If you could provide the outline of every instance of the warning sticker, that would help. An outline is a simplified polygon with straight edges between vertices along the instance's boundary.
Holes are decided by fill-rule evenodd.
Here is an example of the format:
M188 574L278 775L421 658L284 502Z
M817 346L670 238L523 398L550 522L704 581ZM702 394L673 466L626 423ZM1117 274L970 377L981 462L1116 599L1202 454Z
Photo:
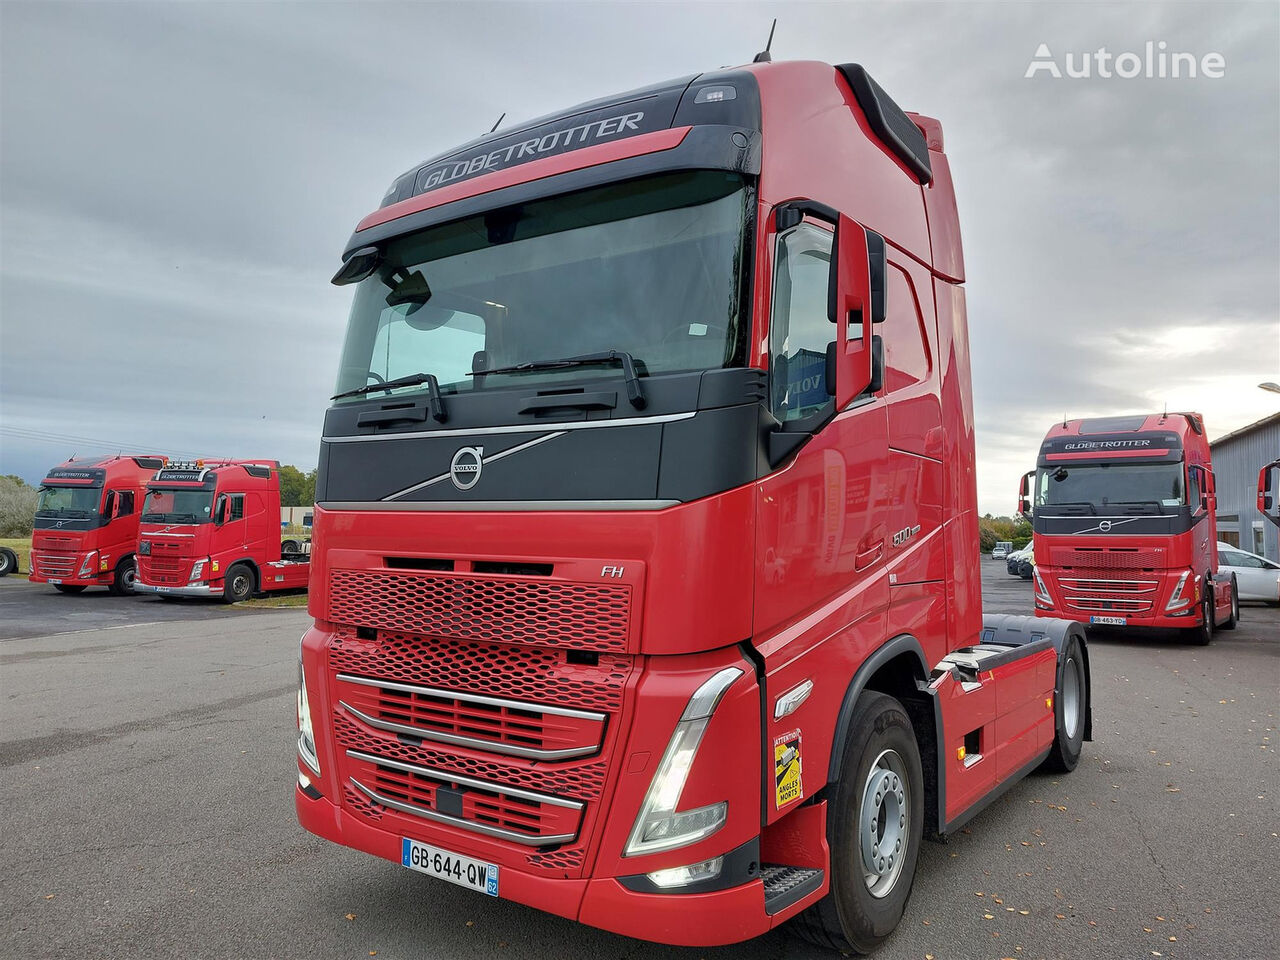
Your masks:
M803 793L801 770L801 735L798 729L776 737L774 741L774 765L776 806L779 808L802 797Z

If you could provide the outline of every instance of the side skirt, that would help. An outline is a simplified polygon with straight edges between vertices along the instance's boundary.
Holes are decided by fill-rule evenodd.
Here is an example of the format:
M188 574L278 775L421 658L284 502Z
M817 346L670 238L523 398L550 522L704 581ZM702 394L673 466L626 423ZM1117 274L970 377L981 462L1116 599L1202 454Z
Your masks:
M1052 749L1051 745L1043 752L999 784L988 794L977 801L946 825L942 832L943 836L953 833L982 811L1044 762Z

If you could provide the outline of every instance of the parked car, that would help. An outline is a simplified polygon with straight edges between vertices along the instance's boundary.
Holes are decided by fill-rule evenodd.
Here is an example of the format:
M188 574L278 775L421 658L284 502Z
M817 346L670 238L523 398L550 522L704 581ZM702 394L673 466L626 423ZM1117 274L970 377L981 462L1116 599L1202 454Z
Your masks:
M1025 580L1032 580L1032 572L1034 565L1033 543L1028 543L1024 548L1010 552L1006 558L1006 564L1007 572L1012 576L1018 576Z
M995 545L991 553L991 558L996 559L1007 558L1008 554L1012 551L1012 543L1005 541L998 541Z
M1217 542L1220 573L1236 576L1239 600L1258 600L1280 605L1280 565L1259 555L1245 551L1223 542Z

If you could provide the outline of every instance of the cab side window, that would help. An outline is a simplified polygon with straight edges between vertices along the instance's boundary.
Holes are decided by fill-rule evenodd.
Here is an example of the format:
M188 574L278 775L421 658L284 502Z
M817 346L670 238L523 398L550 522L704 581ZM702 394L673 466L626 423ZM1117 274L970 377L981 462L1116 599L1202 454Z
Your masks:
M244 494L233 494L230 499L231 503L229 520L233 521L243 519L244 515Z
M1201 473L1200 468L1194 466L1188 469L1188 497L1187 502L1191 509L1191 513L1194 514L1201 511Z
M771 409L779 421L799 420L819 411L831 401L825 378L827 344L833 340L836 331L827 314L829 267L833 233L810 223L802 223L777 238L772 309L770 323Z
M119 506L118 516L124 516L131 515L134 511L134 491L121 491L117 494Z

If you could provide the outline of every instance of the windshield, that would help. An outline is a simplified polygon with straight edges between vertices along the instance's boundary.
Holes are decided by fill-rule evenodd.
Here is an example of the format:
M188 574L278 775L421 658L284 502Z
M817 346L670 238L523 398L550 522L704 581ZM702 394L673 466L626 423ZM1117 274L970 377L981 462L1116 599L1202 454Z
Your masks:
M145 522L188 524L208 522L212 515L213 492L209 490L179 490L151 489L146 494L141 520Z
M1186 503L1184 478L1182 465L1177 463L1155 464L1133 464L1111 463L1040 468L1037 474L1036 506L1089 506L1098 511L1110 505L1145 505L1149 507L1180 507Z
M620 376L616 364L471 376L474 371L615 350L632 354L639 375L743 365L747 343L740 324L740 264L749 196L741 177L721 172L695 172L653 177L532 203L425 230L391 242L376 272L358 284L336 385L337 393L420 373L434 374L444 394L522 383ZM417 382L393 389L395 393L423 392L427 386Z
M80 519L92 518L97 513L102 491L102 487L68 487L42 486L39 490L39 497L35 516Z

